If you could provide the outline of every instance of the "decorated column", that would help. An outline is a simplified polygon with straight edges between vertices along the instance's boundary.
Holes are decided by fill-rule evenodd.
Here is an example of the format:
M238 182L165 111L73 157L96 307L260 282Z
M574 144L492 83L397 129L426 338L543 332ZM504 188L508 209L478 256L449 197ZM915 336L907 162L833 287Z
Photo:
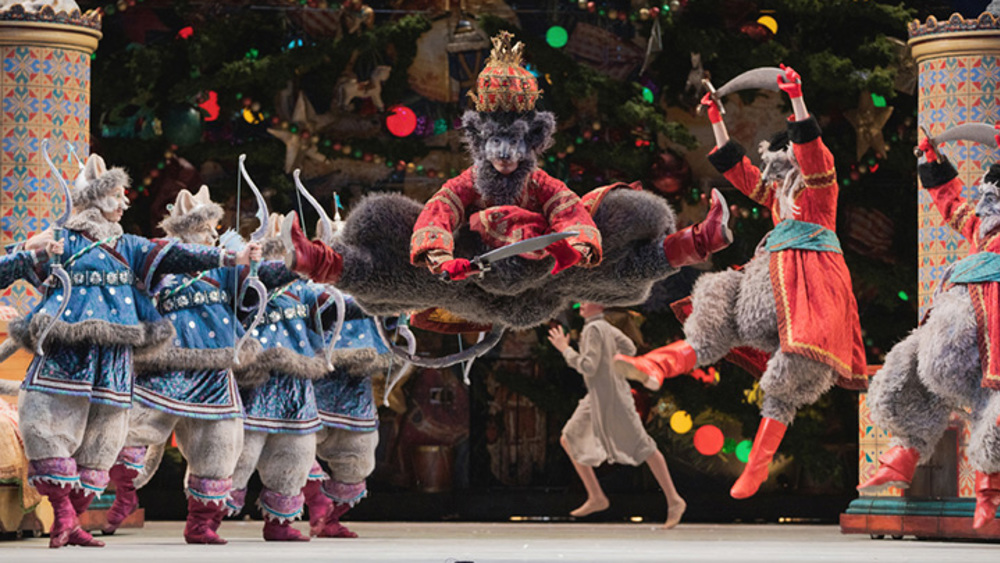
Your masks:
M46 228L66 202L41 154L41 139L49 139L50 155L65 178L72 180L78 169L67 148L70 143L80 158L85 158L89 149L91 60L101 38L99 14L89 12L83 15L73 0L49 0L22 4L0 0L0 44L2 109L0 116L0 245L18 241ZM12 307L20 313L26 312L37 302L37 293L22 281L0 295L0 305Z
M969 122L1000 123L1000 106L996 97L1000 76L1000 17L988 11L973 20L955 14L941 23L931 16L923 23L914 20L909 27L909 44L919 72L918 123L933 137L954 126ZM870 533L873 537L913 535L925 537L995 537L985 528L978 532L971 529L971 518L975 504L975 472L970 464L966 449L969 439L969 426L956 415L930 462L918 469L909 490L891 489L876 495L865 495L853 502L841 521L843 532ZM921 317L931 304L933 293L948 266L966 256L970 249L963 237L946 224L927 193L915 186L915 198L918 209L918 282ZM998 151L980 143L960 141L946 144L941 148L955 166L966 189L965 198L975 199L974 187L989 165L1000 161ZM891 436L872 422L863 393L859 405L859 481L864 482L876 472L879 456L889 449Z

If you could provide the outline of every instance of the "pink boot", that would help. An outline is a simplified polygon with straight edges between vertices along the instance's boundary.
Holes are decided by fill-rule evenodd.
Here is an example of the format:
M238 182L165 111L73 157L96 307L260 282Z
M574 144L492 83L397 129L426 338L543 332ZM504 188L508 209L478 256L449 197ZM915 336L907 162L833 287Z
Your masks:
M335 503L324 518L319 532L313 535L323 538L355 538L359 536L349 529L340 522L340 517L344 515L351 507L348 503Z
M264 487L258 500L258 504L264 515L265 521L263 536L266 541L309 541L308 537L304 536L291 526L292 521L299 517L302 511L304 499L302 494L294 496L283 495Z
M225 509L222 505L210 503L204 503L194 497L188 497L188 514L183 534L185 541L189 544L203 544L222 545L228 542L215 533L218 526L215 522L217 515L220 521Z
M321 485L322 481L316 480L309 480L302 490L308 510L310 526L310 536L320 536L324 525L324 520L334 503L322 492Z
M189 475L187 481L186 494L188 498L188 515L184 533L185 541L192 544L227 544L226 540L220 537L216 533L227 510L226 502L231 492L232 482L231 478L221 479L202 478L195 475Z
M111 481L115 483L116 489L116 495L113 503L107 514L107 521L102 530L104 534L109 535L114 533L125 519L137 509L139 502L134 482L143 466L146 451L146 447L125 447L120 453L118 459L109 472Z
M89 547L103 547L104 543L94 539L90 534L80 528L76 510L70 498L70 493L78 482L76 463L72 458L51 458L42 460L31 460L29 467L30 481L40 493L48 497L54 511L54 520L50 530L50 548L57 548L67 545L77 545Z

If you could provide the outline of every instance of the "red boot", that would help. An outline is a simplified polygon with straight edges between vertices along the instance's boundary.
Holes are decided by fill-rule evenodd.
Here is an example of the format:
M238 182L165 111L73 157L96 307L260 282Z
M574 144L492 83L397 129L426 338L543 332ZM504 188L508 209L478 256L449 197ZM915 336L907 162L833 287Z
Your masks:
M278 493L265 487L258 498L258 505L264 514L265 524L263 531L263 536L266 541L309 541L309 537L304 536L291 526L291 522L300 516L304 502L304 498L302 494L291 496Z
M879 457L879 466L874 476L858 486L857 490L868 493L875 493L891 487L908 488L911 482L919 460L920 455L916 448L904 448L898 445L891 448Z
M768 467L782 440L787 427L776 420L764 417L762 420L755 437L748 461L741 475L731 489L731 497L738 499L747 498L755 494L768 477Z
M134 484L134 480L140 473L136 470L120 462L114 465L109 472L111 479L115 484L115 498L107 514L107 521L101 531L106 535L114 534L123 521L137 509L139 501Z
M193 497L188 497L188 514L183 534L185 541L189 544L200 544L223 545L228 542L216 534L217 527L216 518L221 522L221 516L224 512L224 507L213 503L203 503Z
M357 534L350 530L340 522L340 518L352 507L348 504L344 503L335 503L326 515L322 524L320 532L315 536L323 538L357 538Z
M978 530L991 522L996 518L997 509L1000 504L1000 473L993 473L987 474L977 471L975 484L976 500L973 528Z
M80 527L76 510L70 498L71 487L67 486L60 486L47 481L37 481L33 484L39 492L48 497L53 509L54 520L50 530L50 548L57 548L67 545L77 545L87 547L103 547L105 543L94 538Z
M323 243L309 240L300 227L296 211L291 211L285 218L281 226L280 238L289 257L286 262L291 270L306 276L319 283L335 284L339 280L343 267L343 257ZM290 258L292 263L288 264Z
M711 207L706 217L702 222L667 236L663 243L664 253L670 265L676 268L706 261L712 254L729 246L733 241L733 235L728 225L730 212L725 200L717 190L713 190Z
M655 391L659 389L664 379L675 377L690 372L695 368L697 360L695 351L685 340L679 340L668 345L654 350L642 356L632 357L619 354L615 356L615 369L629 379L641 382L648 389Z
M303 535L299 532L291 525L291 521L274 519L265 516L265 523L263 531L263 538L267 541L309 541L309 537Z
M323 529L324 520L334 503L322 492L321 480L309 480L302 490L305 499L305 503L308 508L310 527L310 536L320 536Z

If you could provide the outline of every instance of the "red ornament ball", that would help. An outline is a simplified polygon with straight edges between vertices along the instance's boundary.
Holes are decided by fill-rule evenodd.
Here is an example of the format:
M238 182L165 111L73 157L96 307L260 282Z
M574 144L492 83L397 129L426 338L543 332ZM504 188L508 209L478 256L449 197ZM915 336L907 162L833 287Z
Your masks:
M596 11L596 3L592 1L588 1L590 2L587 2L587 7L588 11L592 13Z
M386 123L387 127L392 134L398 137L407 137L415 131L417 124L417 116L410 108L400 105L389 108L389 114L386 119Z
M717 427L713 425L704 425L695 432L694 439L694 446L702 455L711 456L720 452L724 444L724 436L722 431Z

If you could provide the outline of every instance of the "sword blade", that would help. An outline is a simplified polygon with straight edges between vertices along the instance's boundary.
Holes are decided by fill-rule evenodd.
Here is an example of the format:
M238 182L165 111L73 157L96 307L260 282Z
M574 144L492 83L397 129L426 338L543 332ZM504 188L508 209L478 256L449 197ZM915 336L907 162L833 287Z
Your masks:
M774 67L760 67L740 74L726 83L717 90L716 95L720 98L736 91L751 89L765 89L775 91L781 90L778 86L777 79L783 72L780 68Z
M975 122L962 124L948 129L932 139L935 144L939 144L947 141L966 140L981 143L996 148L997 142L995 137L998 132L993 126L985 123Z
M509 257L532 252L543 249L554 243L567 238L579 235L575 232L561 232L557 233L552 233L531 238L504 246L494 250L485 253L472 259L471 262L481 267Z

